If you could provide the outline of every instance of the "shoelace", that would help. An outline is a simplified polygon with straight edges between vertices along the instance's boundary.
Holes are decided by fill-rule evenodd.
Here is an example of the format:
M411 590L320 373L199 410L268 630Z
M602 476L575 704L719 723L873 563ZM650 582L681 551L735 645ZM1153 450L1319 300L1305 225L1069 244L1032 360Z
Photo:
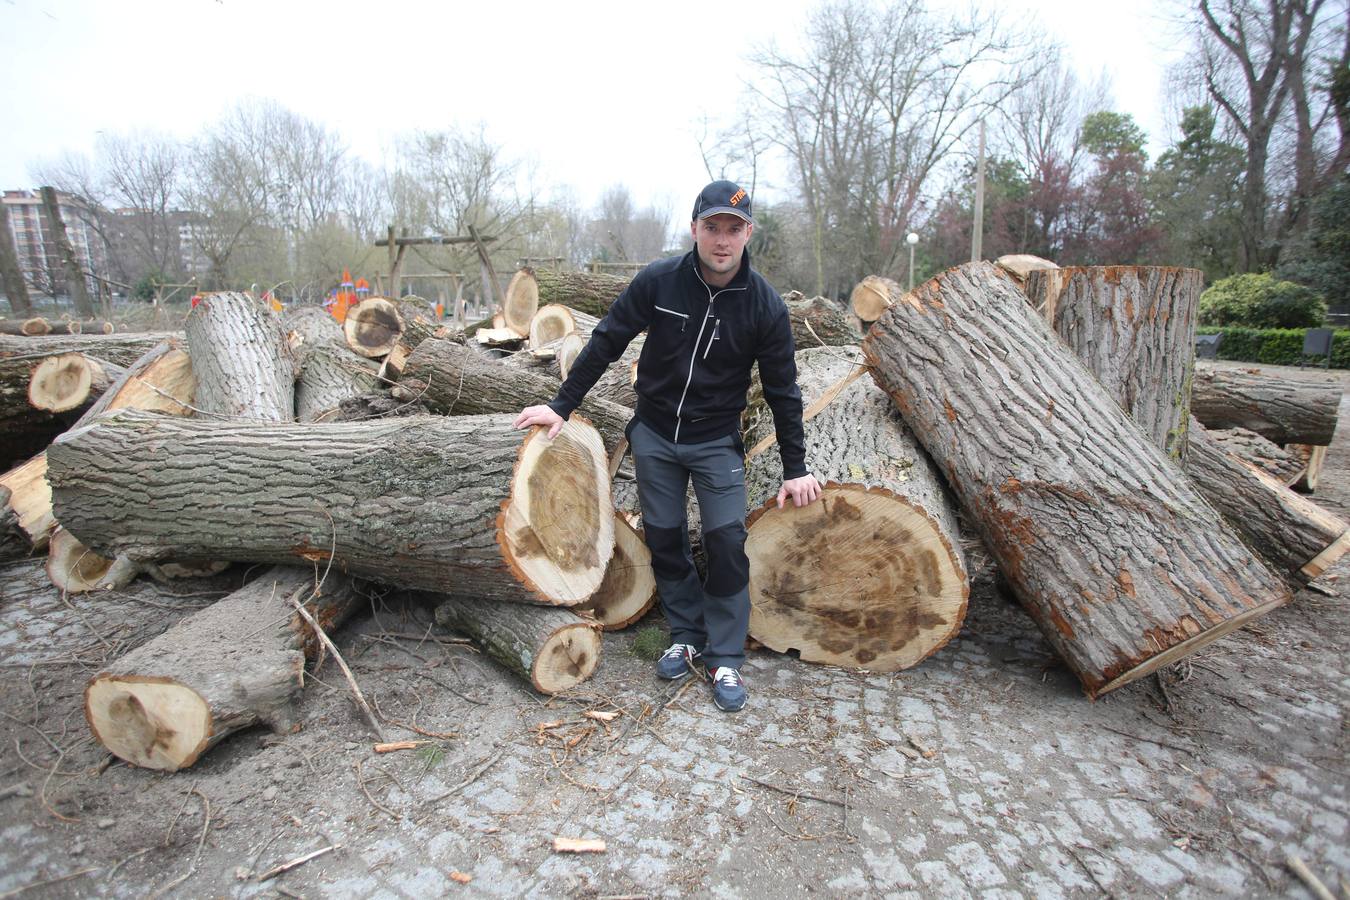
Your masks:
M723 683L727 686L732 687L739 686L742 682L740 674L738 670L727 667L719 667L714 673L713 679L715 683Z
M690 645L678 644L674 644L663 653L663 658L673 658L689 656L693 656L692 648Z

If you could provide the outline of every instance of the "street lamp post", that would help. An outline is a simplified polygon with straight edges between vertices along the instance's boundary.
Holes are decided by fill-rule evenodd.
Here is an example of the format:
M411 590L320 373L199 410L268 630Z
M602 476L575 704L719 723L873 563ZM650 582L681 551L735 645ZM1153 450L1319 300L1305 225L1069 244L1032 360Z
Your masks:
M914 272L914 249L919 239L918 233L910 232L906 237L906 242L909 246L908 292L913 290Z

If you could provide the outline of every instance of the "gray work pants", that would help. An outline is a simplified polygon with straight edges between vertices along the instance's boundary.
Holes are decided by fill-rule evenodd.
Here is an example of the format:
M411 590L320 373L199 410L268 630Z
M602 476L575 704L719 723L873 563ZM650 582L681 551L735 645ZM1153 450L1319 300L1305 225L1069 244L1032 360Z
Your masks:
M739 669L744 661L744 647L749 624L748 560L744 551L746 502L743 453L736 435L696 444L674 444L635 420L628 434L635 465L646 542L649 548L660 600L671 630L671 642L689 644L702 652L707 668L726 666ZM691 477L698 500L708 572L706 583L700 583L689 545L686 510L687 489Z

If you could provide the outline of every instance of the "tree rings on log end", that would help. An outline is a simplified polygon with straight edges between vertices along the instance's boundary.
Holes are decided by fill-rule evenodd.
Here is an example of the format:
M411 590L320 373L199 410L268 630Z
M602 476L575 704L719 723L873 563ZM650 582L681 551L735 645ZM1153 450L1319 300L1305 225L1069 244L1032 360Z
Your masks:
M49 579L54 586L66 593L80 593L92 591L102 588L113 565L113 561L94 553L63 528L57 527L50 538L46 569Z
M34 369L29 383L28 396L30 404L35 408L55 413L64 412L74 409L86 403L96 386L100 389L106 387L107 377L102 367L78 351L46 357Z
M349 347L362 356L373 358L385 356L393 349L404 329L404 321L395 302L379 297L368 297L348 312L343 324L344 334Z
M637 621L649 611L656 599L656 585L652 571L650 553L643 539L622 514L615 512L615 543L614 552L601 585L589 599L577 607L577 611L595 618L606 631L620 630Z
M539 309L530 321L529 330L529 343L531 347L540 347L561 339L577 330L577 325L571 310L559 304L549 304Z
M547 438L547 430L536 426L524 440L512 479L510 494L498 519L497 539L504 557L526 586L535 591L545 604L573 606L589 598L602 582L614 549L614 519L605 449L596 429L575 413L552 441Z
M775 498L751 514L746 550L750 560L751 636L776 652L797 650L804 661L886 672L910 668L942 647L957 634L964 619L969 591L968 573L936 523L925 512L888 490L827 482L820 501L806 507L777 509Z
M123 760L141 767L167 771L176 771L191 765L206 748L213 729L210 707L197 692L167 678L103 675L92 679L85 691L85 716L95 737L108 750Z
M903 293L897 284L879 276L867 276L855 286L850 295L850 307L855 315L863 322L868 323L876 321L892 304L892 290L896 297Z
M502 318L502 326L509 328L522 338L530 333L532 320L539 309L539 290L538 283L531 269L525 268L516 272L511 279L505 291Z
M1105 694L1147 675L1188 655L1196 650L1229 634L1286 603L1287 597L1281 597L1247 610L1210 628L1192 636L1103 683L1100 679L1091 680L1081 675L1087 695L1094 700Z
M530 675L533 686L542 693L553 694L567 690L588 679L599 665L602 645L599 629L592 624L584 622L562 628L550 636L535 658Z
M574 331L564 336L557 350L557 359L562 379L567 379L572 365L588 343L587 338L582 337L578 332Z

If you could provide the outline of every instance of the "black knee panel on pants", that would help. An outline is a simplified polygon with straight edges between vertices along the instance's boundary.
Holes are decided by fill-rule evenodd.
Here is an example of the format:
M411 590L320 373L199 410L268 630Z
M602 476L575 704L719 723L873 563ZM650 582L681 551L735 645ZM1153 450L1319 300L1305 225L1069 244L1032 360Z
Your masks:
M749 564L744 549L747 533L743 522L738 521L703 533L702 540L708 563L708 576L705 586L706 592L713 596L725 597L737 593L748 585Z
M688 572L690 566L684 550L684 527L662 528L644 526L645 542L650 552L653 571L656 576L670 580L674 580L684 577Z

